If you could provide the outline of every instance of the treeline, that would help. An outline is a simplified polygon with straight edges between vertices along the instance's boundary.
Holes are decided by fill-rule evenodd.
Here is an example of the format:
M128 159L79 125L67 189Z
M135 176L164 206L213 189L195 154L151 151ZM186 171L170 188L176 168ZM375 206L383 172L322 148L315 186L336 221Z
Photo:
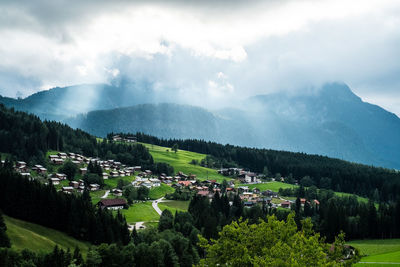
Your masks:
M347 162L342 160L329 158L324 156L313 155L265 149L248 148L229 145L223 145L212 142L197 140L161 139L141 133L136 133L137 141L162 146L171 147L175 144L178 144L179 148L195 152L211 155L215 160L220 161L215 165L226 167L233 165L245 168L258 173L267 173L271 175L279 174L285 177L293 177L293 179L300 181L303 177L308 176L311 178L313 184L318 187L327 180L322 178L329 178L328 189L355 194L371 198L377 188L379 192L380 200L384 201L397 200L400 189L400 174L398 171Z
M165 163L161 164L155 164L153 159L148 150L142 145L138 144L131 146L110 142L106 140L99 141L93 136L78 129L73 129L66 125L58 122L50 121L46 121L42 122L37 116L7 108L0 104L0 152L12 154L15 160L25 160L29 165L40 164L45 165L45 155L48 150L52 150L82 154L86 156L97 157L115 160L127 165L134 166L142 166L143 169L149 169L156 173L160 173L164 172L169 174L173 173L173 167Z
M367 202L358 200L356 196L336 196L332 190L319 190L314 186L307 188L301 187L294 189L279 189L280 195L289 196L297 196L297 199L292 208L296 213L297 222L306 217L311 217L316 230L322 234L320 235L326 236L328 240L332 240L340 231L344 231L349 239L400 238L400 229L398 226L400 223L400 200L393 202L376 204L371 200ZM302 205L299 198L305 198L306 202ZM319 204L313 203L314 199L318 200Z
M17 174L10 168L8 163L6 163L6 168L0 168L0 209L9 216L38 224L62 231L78 239L88 241L94 244L109 243L116 243L127 244L130 239L128 227L124 217L120 214L115 216L109 211L100 209L92 205L89 193L86 190L82 195L68 194L57 192L53 186L48 186L34 180L32 181Z

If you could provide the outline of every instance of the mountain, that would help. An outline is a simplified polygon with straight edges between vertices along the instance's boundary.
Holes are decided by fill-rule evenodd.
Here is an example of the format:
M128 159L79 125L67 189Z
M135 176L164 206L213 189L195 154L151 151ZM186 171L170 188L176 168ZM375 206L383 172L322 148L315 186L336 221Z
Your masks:
M153 92L148 91L147 97L144 88L137 92L124 88L107 85L85 85L54 89L36 94L22 100L8 99L0 99L6 105L35 113L41 117L61 120L73 127L79 128L99 136L104 136L110 132L142 132L164 138L193 138L245 146L275 149L325 155L355 162L400 169L400 119L395 115L375 105L363 102L347 85L340 83L331 83L311 92L295 95L284 93L254 96L244 100L242 106L210 111L202 108L185 105L162 103L155 103Z
M156 94L153 90L149 89L149 84L143 82L142 84L125 84L118 86L103 84L88 84L64 87L58 87L36 93L24 99L16 99L0 96L0 103L4 104L8 107L13 107L17 110L34 113L42 119L61 120L74 115L88 112L93 110L108 109L130 106L143 103L147 103L157 101L161 96ZM164 96L163 99L169 99Z

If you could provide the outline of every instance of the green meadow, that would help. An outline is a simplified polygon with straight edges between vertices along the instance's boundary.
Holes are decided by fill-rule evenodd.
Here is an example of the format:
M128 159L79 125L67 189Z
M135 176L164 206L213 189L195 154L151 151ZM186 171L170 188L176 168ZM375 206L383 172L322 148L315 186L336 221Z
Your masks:
M83 255L86 255L90 245L89 243L83 242L71 237L66 234L56 230L20 220L10 217L4 215L4 219L7 226L7 232L12 244L12 248L19 250L28 249L38 252L49 252L53 250L55 245L61 248L73 251L75 247L79 247Z
M188 210L189 204L190 201L175 201L171 200L173 201L167 201L159 203L158 206L161 210L165 210L166 209L170 210L172 214L175 214L176 211L181 212L185 212Z
M155 210L153 209L152 204L151 202L139 202L141 203L136 203L130 206L129 209L125 209L121 210L122 214L126 217L127 222L131 224L134 223L141 221L157 221L159 220L159 216Z
M221 181L227 178L222 175L218 174L216 170L204 167L197 165L190 164L191 160L196 160L199 162L207 156L207 155L198 153L182 150L179 149L177 153L173 152L171 148L142 143L144 145L148 148L150 153L156 162L164 162L169 164L174 167L175 172L181 171L186 174L195 174L199 180L214 179Z
M172 188L172 187L162 183L159 187L154 187L150 189L149 195L150 199L158 199L164 196L168 193L172 193L174 192L174 188Z
M359 263L355 266L400 266L400 239L379 239L375 240L357 240L348 242L348 244L353 246L359 249L362 256L363 256Z

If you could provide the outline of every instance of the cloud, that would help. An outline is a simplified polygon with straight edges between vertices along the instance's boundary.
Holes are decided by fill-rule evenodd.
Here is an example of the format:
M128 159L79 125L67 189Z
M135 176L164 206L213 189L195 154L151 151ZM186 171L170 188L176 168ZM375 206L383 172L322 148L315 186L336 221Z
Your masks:
M117 83L147 81L158 92L172 92L184 101L197 104L211 103L217 105L223 99L229 102L252 95L282 90L296 90L330 81L345 81L363 98L379 104L400 114L391 99L397 97L400 80L399 46L400 42L400 4L396 0L347 1L320 0L250 1L160 1L97 0L23 1L10 1L0 2L0 78L0 94L14 96L18 91L24 95L49 87L85 83L110 82ZM166 93L160 98L168 100L170 94Z

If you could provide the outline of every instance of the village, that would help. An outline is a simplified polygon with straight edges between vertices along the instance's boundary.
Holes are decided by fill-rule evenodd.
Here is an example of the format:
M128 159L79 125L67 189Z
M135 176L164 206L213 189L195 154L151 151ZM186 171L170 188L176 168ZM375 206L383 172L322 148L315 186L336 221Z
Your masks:
M275 192L271 190L261 190L256 186L264 184L260 176L253 172L247 171L240 168L225 168L218 170L218 173L227 177L225 184L211 179L207 180L197 177L193 174L186 174L180 171L173 176L168 176L163 173L157 175L153 174L151 170L142 170L142 166L127 166L115 160L105 160L98 158L87 157L76 153L55 152L48 155L47 161L52 170L50 171L42 165L36 165L29 167L24 161L17 161L14 168L18 172L23 176L33 179L39 179L43 181L47 184L52 184L58 190L67 194L76 193L82 193L87 189L93 197L99 201L95 203L102 208L115 210L129 207L127 200L123 196L124 188L117 188L115 181L123 179L135 188L145 187L150 190L162 186L167 186L175 190L186 190L191 195L197 195L205 197L211 200L217 192L220 193L222 189L232 200L234 194L238 194L243 202L244 207L250 208L256 205L267 205L273 208L277 208L290 209L294 202L293 198L285 198L279 195L279 192ZM94 183L86 184L82 178L88 173L88 164L96 164L102 168L102 178L105 182L107 189L102 196L95 195L97 191L104 189L100 184ZM77 166L79 171L74 180L68 180L67 175L58 171L66 161L70 161ZM315 205L319 205L318 200L313 200L308 204ZM300 199L303 206L307 200L305 199ZM285 178L280 178L281 182ZM272 182L276 179L271 178Z

